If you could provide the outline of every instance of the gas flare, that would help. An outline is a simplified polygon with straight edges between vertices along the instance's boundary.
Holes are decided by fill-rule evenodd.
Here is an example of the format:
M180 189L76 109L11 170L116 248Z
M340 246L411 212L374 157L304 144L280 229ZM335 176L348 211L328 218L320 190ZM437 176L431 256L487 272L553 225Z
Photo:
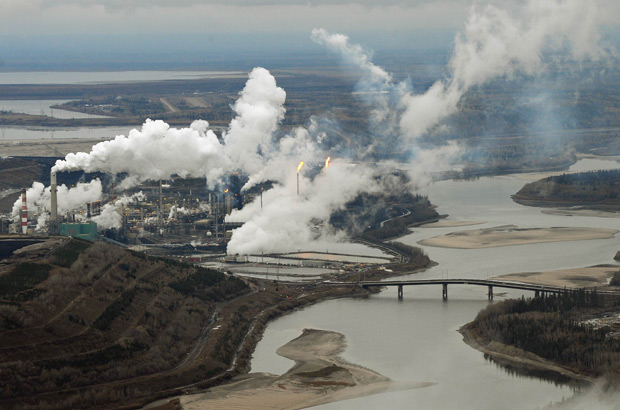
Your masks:
M297 173L299 173L303 167L304 165L304 161L301 161L298 166L297 169Z
M325 162L325 169L329 168L329 164L331 159L331 156L327 157L327 158Z

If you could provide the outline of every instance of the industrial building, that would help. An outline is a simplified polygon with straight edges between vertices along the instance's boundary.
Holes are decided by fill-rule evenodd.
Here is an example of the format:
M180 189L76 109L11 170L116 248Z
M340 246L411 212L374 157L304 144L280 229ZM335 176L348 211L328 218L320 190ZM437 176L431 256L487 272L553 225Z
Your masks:
M37 215L26 208L26 190L22 190L22 206L19 233L41 233L65 235L90 240L105 239L128 245L143 245L149 248L177 246L188 244L192 249L224 251L232 230L241 224L225 223L225 217L235 209L240 209L244 203L254 200L255 195L241 195L242 181L238 174L230 175L226 188L208 189L204 179L173 179L156 183L144 184L133 189L129 194L142 192L142 199L117 207L116 212L120 217L120 227L106 229L96 225L97 218L108 204L115 203L117 195L106 191L102 201L86 203L80 208L64 214L58 212L58 197L57 176L55 172L50 173L50 210L46 228L34 231Z

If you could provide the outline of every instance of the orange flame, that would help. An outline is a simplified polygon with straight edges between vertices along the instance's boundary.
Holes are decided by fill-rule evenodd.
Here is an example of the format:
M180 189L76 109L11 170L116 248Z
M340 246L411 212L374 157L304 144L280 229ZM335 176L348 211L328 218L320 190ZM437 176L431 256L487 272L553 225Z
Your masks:
M304 165L304 161L301 161L298 166L297 169L297 173L299 173L303 167Z
M223 192L228 193L229 191L229 189L228 188Z
M331 156L330 156L326 159L325 163L325 167L326 169L329 168L330 160L331 160Z

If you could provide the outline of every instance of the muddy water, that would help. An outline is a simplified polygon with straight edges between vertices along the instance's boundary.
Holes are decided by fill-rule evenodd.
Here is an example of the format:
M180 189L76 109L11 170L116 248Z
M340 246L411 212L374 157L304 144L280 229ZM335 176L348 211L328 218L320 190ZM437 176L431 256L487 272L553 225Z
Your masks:
M252 370L281 374L293 364L275 354L276 349L301 333L303 327L338 331L346 336L349 345L343 356L348 360L368 367L397 381L425 381L437 384L424 389L388 393L333 403L317 407L323 409L501 409L535 409L570 397L575 393L568 387L534 377L517 376L485 360L482 354L464 343L457 329L474 318L478 311L487 306L486 288L450 286L448 302L442 301L440 287L405 288L404 299L399 302L394 288L362 300L349 299L326 301L279 319L269 325L252 361ZM484 278L506 273L588 266L603 263L614 263L612 258L620 247L618 237L612 239L554 243L468 250L422 247L439 265L415 276L421 278L444 277L465 277ZM543 214L540 209L520 206L509 198L521 188L525 181L507 176L484 178L472 181L442 181L425 190L433 203L439 205L438 212L449 214L454 221L476 220L486 222L476 228L513 224L522 228L568 226L618 228L620 219L589 217L573 217ZM413 245L419 240L472 227L452 228L419 228L401 240ZM618 166L613 162L589 161L576 164L584 170ZM511 291L498 295L496 299L521 296L521 291Z

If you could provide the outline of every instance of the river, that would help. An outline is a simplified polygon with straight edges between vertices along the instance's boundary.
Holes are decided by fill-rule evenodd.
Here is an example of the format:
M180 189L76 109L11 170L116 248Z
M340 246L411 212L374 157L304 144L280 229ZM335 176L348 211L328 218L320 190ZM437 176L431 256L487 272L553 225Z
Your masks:
M399 302L394 287L365 299L345 299L325 301L278 319L269 324L252 360L252 371L281 374L293 364L274 353L277 348L300 334L303 327L338 331L346 336L349 346L342 356L347 360L367 367L398 381L423 381L437 383L429 388L387 393L317 406L321 409L478 409L535 409L574 396L571 388L534 377L518 376L484 359L483 354L466 345L457 331L459 327L470 321L489 303L486 299L486 288L453 285L449 289L449 300L442 301L440 287L405 287L403 300ZM619 227L619 219L551 215L543 214L540 209L516 204L509 198L527 181L513 176L499 176L467 181L440 181L424 190L441 214L449 214L449 219L456 221L480 221L484 224L451 228L419 228L399 240L414 245L419 240L454 231L512 224L522 228L567 226L584 227ZM613 257L620 248L618 237L612 239L539 244L469 250L422 247L438 265L420 274L415 278L452 277L484 278L506 273L580 267L613 262ZM618 167L617 162L582 160L572 168L578 170ZM510 291L495 295L497 301L507 297L518 297L524 292Z

